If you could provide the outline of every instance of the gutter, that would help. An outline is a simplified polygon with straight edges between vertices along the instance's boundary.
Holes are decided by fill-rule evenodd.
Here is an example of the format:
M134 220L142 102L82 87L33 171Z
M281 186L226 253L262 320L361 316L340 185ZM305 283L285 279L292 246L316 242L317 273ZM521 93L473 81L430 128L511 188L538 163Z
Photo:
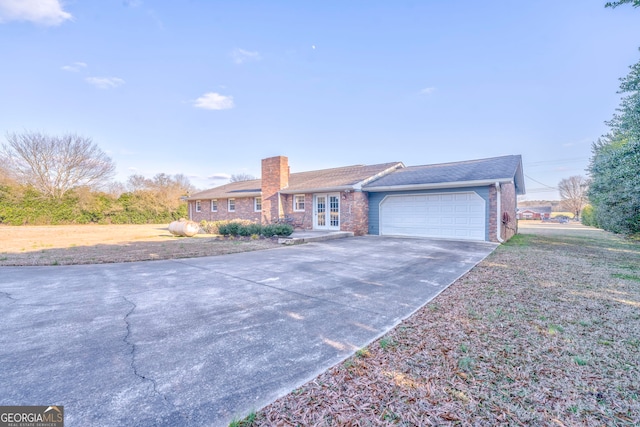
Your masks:
M279 191L282 194L288 194L319 193L338 192L350 190L352 191L356 190L355 186L351 185L345 185L347 186L326 187L322 188L302 189L294 189L292 190L288 189Z
M489 186L498 183L513 183L513 178L504 178L496 181L495 179L487 180L459 181L454 182L417 184L399 185L377 186L373 187L363 188L363 191L372 192L401 191L421 190L432 189L444 189L462 187L468 187Z
M260 197L262 193L260 192L238 192L236 193L229 193L209 195L202 195L197 197L193 196L185 199L188 201L202 200L219 199L237 198L250 197Z
M501 219L501 188L500 183L496 181L495 184L496 191L497 195L497 200L496 207L497 205L496 220L497 224L496 233L496 237L499 243L504 243L504 241L501 237L501 224L502 226Z

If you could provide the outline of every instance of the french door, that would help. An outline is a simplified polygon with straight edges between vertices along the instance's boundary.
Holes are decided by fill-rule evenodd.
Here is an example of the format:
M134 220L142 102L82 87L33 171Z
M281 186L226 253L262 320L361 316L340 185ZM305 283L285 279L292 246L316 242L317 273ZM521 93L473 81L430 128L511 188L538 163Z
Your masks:
M333 194L314 194L314 229L340 230L340 209L339 204L340 198L338 193Z

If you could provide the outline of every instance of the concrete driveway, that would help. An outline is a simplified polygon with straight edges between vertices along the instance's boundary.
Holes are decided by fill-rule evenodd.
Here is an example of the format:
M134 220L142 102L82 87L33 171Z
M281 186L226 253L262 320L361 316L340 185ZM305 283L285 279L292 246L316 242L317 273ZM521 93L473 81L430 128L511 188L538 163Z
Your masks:
M41 267L0 267L0 405L64 405L66 426L222 426L265 405L318 375L392 328L485 258L497 246L492 243L392 238L368 236L215 257L120 264Z

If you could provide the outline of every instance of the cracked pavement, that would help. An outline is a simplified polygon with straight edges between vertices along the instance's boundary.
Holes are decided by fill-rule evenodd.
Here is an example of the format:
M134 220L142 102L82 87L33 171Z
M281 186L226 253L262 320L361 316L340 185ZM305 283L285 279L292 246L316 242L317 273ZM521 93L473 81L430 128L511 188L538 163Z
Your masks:
M65 426L225 426L300 386L386 332L430 300L485 257L497 246L490 243L367 236L214 257L136 263L41 267L0 267L0 405L65 405Z

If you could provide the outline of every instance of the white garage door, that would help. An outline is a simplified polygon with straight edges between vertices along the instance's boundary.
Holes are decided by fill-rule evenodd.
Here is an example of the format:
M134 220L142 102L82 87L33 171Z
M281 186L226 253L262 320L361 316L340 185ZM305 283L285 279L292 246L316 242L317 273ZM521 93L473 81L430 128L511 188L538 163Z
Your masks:
M443 193L398 195L388 196L380 203L380 234L461 239L478 240L485 240L485 200L474 192L459 192L457 193Z

